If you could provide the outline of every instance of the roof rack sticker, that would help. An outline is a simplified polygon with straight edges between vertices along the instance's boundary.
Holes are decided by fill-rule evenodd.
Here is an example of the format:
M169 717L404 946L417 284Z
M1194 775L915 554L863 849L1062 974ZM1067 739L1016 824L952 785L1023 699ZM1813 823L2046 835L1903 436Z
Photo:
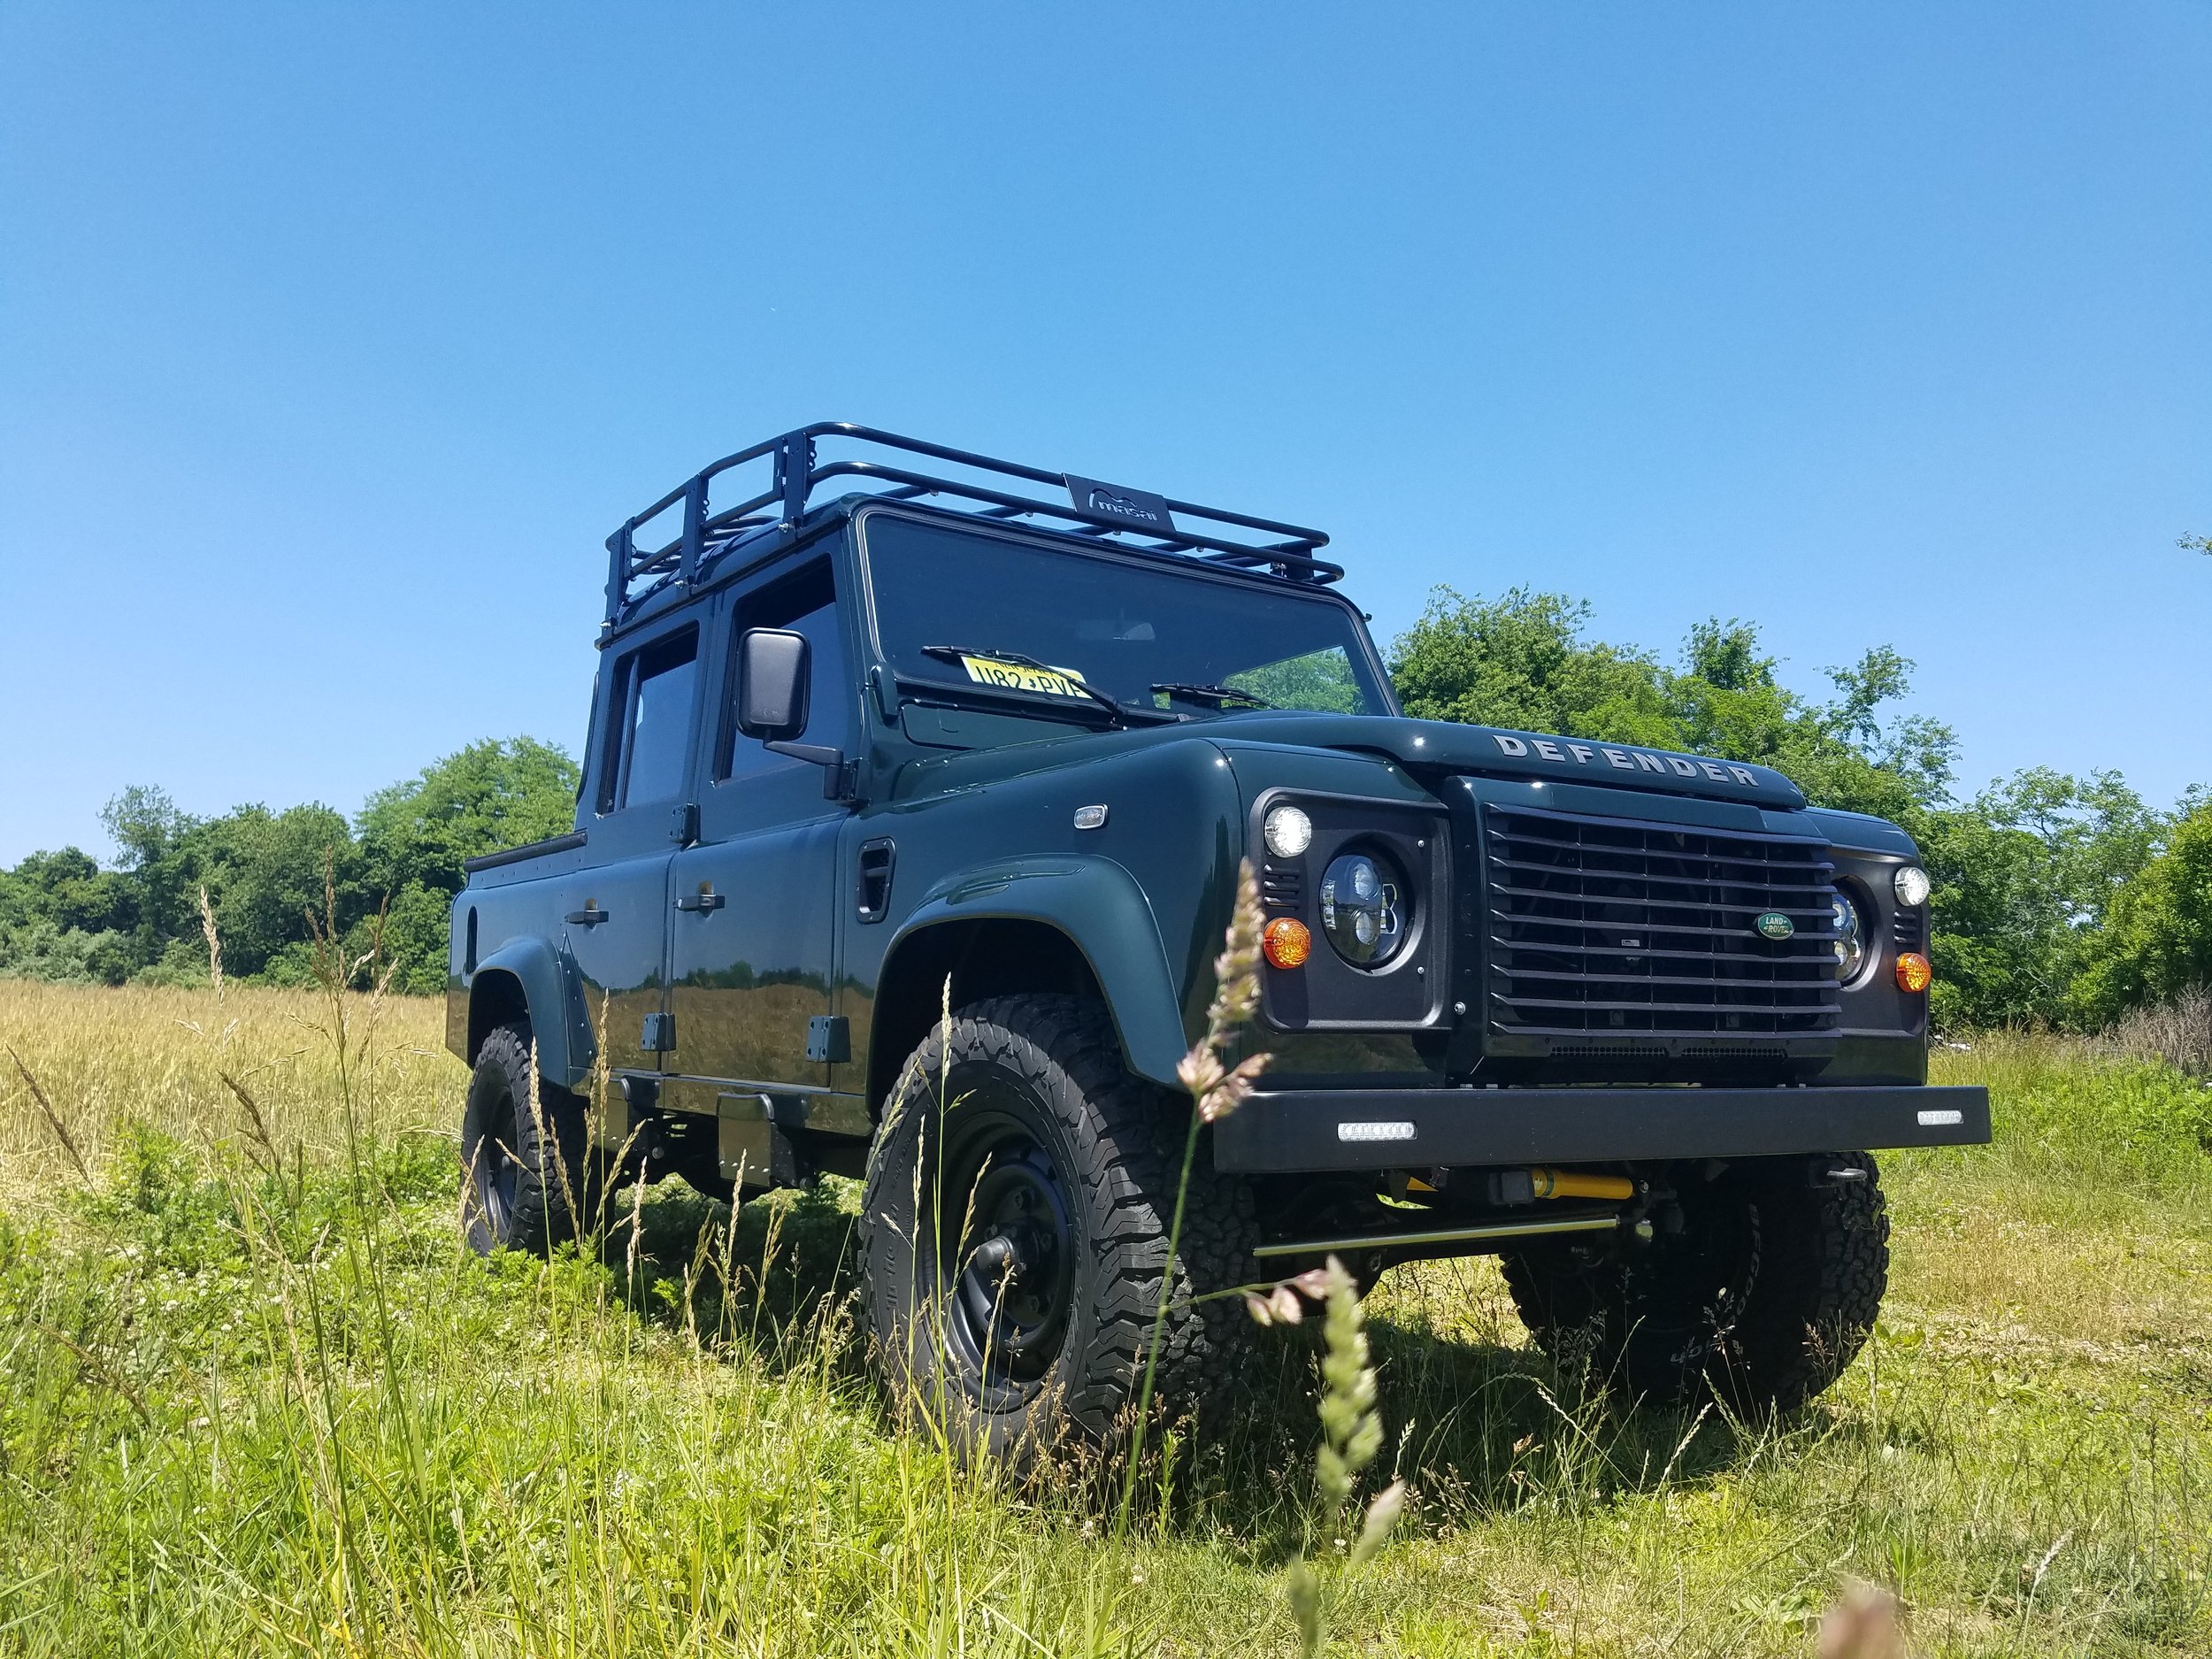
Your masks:
M1131 528L1154 534L1177 534L1166 498L1155 493L1113 485L1069 473L1064 478L1073 504L1079 510L1115 521L1126 523Z

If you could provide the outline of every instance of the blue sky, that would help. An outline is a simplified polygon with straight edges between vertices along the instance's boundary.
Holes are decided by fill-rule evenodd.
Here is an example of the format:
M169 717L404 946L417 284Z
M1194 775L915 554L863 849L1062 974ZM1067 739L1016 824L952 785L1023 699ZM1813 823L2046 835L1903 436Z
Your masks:
M608 529L706 459L806 419L847 418L1328 528L1386 642L1440 581L1484 595L1524 583L1589 597L1600 634L1668 650L1708 614L1755 618L1800 689L1878 641L1919 662L1916 706L1956 724L1970 785L2020 766L2116 767L2157 800L2212 776L2212 560L2173 545L2212 527L2212 11L2202 4L1595 7L111 7L12 0L0 12L0 860L72 841L99 849L98 806L127 783L161 783L192 811L319 798L342 809L473 737L525 732L575 745L585 707Z

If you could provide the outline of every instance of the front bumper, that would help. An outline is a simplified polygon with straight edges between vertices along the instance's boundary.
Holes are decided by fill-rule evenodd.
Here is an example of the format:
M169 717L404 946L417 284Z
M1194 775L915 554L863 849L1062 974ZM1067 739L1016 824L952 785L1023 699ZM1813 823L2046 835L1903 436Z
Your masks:
M1542 1087L1407 1089L1310 1089L1254 1094L1213 1129L1215 1165L1224 1171L1259 1174L1509 1164L1602 1163L1733 1157L1986 1143L1992 1139L1987 1089L1980 1087Z

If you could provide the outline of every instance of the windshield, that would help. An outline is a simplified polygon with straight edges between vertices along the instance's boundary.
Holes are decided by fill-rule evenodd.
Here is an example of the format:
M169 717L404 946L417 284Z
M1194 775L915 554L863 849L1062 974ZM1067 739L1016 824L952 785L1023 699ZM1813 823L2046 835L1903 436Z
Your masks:
M1352 613L1344 603L1108 557L1097 557L878 514L866 518L865 541L878 634L886 658L901 677L973 684L1088 711L1102 706L1070 680L1137 709L1202 716L1265 707L1352 714L1388 713Z

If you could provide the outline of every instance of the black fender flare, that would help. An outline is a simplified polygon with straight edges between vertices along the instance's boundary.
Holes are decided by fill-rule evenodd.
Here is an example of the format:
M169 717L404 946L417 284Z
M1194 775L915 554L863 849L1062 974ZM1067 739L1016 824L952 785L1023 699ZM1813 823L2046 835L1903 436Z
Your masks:
M505 999L517 992L531 1022L541 1075L552 1083L572 1089L582 1086L595 1056L591 1034L581 1022L580 1006L569 994L572 979L562 956L543 937L523 936L510 941L479 963L469 980L468 1058L472 1063L486 1033L497 1020L485 1018L482 1011L495 998Z
M1133 876L1118 862L1098 856L1025 855L991 861L946 878L932 887L902 922L886 953L886 963L895 962L902 946L930 929L960 922L1004 920L1038 923L1061 934L1088 965L1106 1003L1132 1072L1177 1087L1176 1067L1189 1048L1172 972L1149 901Z

